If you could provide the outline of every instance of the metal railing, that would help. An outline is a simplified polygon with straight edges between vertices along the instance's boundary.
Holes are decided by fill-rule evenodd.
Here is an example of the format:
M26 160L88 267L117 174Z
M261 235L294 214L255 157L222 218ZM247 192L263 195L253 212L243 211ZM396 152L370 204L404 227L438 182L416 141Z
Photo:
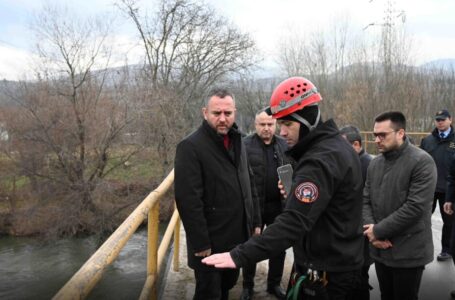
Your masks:
M157 276L161 267L163 259L170 243L173 232L174 234L174 248L173 265L175 271L178 271L180 219L177 210L175 209L158 249L159 204L159 200L169 189L173 183L174 179L174 171L172 170L159 186L146 197L141 203L103 244L58 292L53 298L56 300L79 299L85 299L100 280L108 266L116 259L122 249L143 221L148 217L147 250L147 277L144 286L140 295L140 299L157 299L157 294L156 286Z

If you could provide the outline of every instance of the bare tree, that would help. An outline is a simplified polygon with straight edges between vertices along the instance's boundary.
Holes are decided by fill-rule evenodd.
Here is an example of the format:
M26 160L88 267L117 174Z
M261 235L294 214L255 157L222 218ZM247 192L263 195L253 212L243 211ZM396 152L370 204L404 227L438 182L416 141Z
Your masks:
M132 0L121 0L116 4L129 17L134 24L142 42L145 56L143 88L147 98L143 104L143 109L140 113L147 139L162 153L164 170L168 169L172 161L175 144L179 140L200 122L200 110L204 102L203 96L209 87L226 81L228 77L246 71L256 63L255 45L249 35L241 32L227 21L224 17L217 15L210 6L201 1L179 0L159 1L158 10L151 16L142 14L138 5L138 1Z
M186 96L186 101L190 101L195 90L200 89L204 90L225 76L233 73L243 71L254 65L254 43L248 34L244 34L228 23L226 19L217 15L213 9L205 3L185 0L160 1L158 10L153 18L141 17L136 0L121 0L118 5L131 19L135 24L144 46L146 61L146 72L153 88L169 87Z
M61 231L74 233L79 231L92 230L87 220L94 220L100 212L92 195L100 182L114 169L122 165L130 157L138 151L139 147L131 145L120 150L117 147L122 141L125 130L132 120L129 111L129 104L115 92L116 86L108 76L110 49L107 44L110 25L106 18L81 20L76 18L65 9L56 7L46 6L37 17L34 27L38 40L37 49L42 60L37 65L37 80L32 82L23 82L21 88L8 92L9 96L16 104L14 117L8 117L6 123L7 129L11 136L9 150L4 152L20 166L21 173L29 178L34 190L40 192L49 189L62 200L68 200L61 208L68 208L66 222ZM92 218L81 217L91 213Z

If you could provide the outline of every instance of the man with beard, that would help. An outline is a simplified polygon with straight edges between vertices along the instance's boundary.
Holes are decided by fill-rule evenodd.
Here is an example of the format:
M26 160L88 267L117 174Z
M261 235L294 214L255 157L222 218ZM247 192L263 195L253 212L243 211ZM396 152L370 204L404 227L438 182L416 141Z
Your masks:
M391 111L380 114L376 117L373 131L376 145L380 154L372 160L369 166L363 195L364 201L363 214L365 234L370 242L370 254L375 262L375 267L381 293L381 300L413 300L417 299L424 266L433 260L433 246L431 224L431 208L436 182L436 166L430 155L421 149L411 144L406 136L406 119L401 112Z
M254 231L259 231L261 225L257 201L253 196L247 159L246 151L235 123L236 108L233 94L225 89L214 89L207 98L206 105L202 110L204 120L201 126L177 145L175 160L175 199L186 233L187 242L188 264L194 271L196 282L194 300L223 299L228 299L229 290L236 284L239 274L239 270L219 270L201 263L201 259L213 253L228 251L247 240Z
M290 149L286 152L295 162L291 192L287 197L286 208L260 236L255 236L245 243L236 247L229 252L213 255L204 259L204 263L220 268L237 268L271 257L291 246L294 251L294 269L287 295L301 299L310 295L319 299L354 299L354 291L358 288L361 281L361 270L363 262L362 209L362 178L359 157L353 149L343 138L333 120L322 121L318 103L323 99L312 82L302 77L292 77L282 82L275 88L270 101L270 112L278 121L281 136L285 139Z

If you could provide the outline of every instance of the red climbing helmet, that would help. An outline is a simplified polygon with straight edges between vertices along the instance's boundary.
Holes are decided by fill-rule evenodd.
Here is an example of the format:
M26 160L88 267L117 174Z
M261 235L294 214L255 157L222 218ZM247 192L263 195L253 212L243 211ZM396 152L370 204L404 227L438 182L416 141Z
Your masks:
M280 118L286 116L322 100L321 96L312 82L305 78L301 77L291 77L281 82L274 90L270 99L270 108L273 118Z

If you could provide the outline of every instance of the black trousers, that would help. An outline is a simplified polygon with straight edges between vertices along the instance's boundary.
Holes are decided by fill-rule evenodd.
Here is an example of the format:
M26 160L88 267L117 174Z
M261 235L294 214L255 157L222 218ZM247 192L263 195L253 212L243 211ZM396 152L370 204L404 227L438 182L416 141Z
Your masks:
M277 256L269 258L269 265L267 281L267 285L270 286L280 285L281 280L283 273L283 269L285 258L285 252L282 252ZM256 264L251 264L242 268L243 280L243 288L254 288L254 279L256 271Z
M194 295L193 300L227 300L228 298L229 291L236 283L238 279L239 275L239 269L220 269L218 270L194 270L196 282L195 294Z
M267 281L267 286L274 286L280 284L283 273L286 252L284 251L273 257L269 258L269 265ZM256 263L255 263L242 267L243 283L243 288L254 288L254 279L256 271ZM272 224L275 218L280 214L281 210L281 203L278 202L278 205L273 204L265 207L265 212L262 218L263 224L268 226ZM264 225L262 229L264 229Z
M343 272L329 272L327 276L328 281L327 288L328 294L330 300L358 300L358 291L362 289L363 283L362 270L357 271Z
M370 300L370 291L372 288L369 284L369 271L370 265L364 265L361 270L361 281L359 286L358 286L353 290L351 299L360 300Z
M413 300L418 299L418 294L424 266L409 268L397 268L389 267L376 261L375 266L381 294L381 300Z
M440 251L443 252L450 253L450 242L452 234L452 231L453 215L449 215L444 212L443 210L443 206L445 202L445 193L441 193L437 192L434 195L434 200L432 210L432 212L434 212L436 208L437 202L439 202L439 206L440 212L443 222L441 241L442 250Z
M452 256L452 258L455 266L455 222L452 222L452 227L450 243L450 250L449 252Z

